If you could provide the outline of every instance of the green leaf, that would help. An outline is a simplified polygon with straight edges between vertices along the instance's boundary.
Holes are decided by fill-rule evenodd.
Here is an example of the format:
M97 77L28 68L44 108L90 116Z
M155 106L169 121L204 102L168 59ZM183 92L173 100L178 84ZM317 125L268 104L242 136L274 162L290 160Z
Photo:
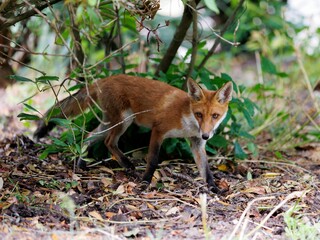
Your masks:
M283 159L283 154L282 156L281 152L277 151L273 154L275 154L276 158L281 159Z
M81 155L82 154L82 150L80 145L79 144L75 144L75 148L78 154Z
M53 118L49 120L51 121L49 122L52 122L60 126L67 127L69 127L72 123L71 121L67 119Z
M253 140L255 139L255 137L247 132L248 131L244 131L240 130L239 132L238 130L238 136L241 137Z
M277 74L277 71L275 65L268 59L262 56L261 61L261 63L262 71L265 72L272 74Z
M20 121L27 120L38 120L40 119L39 116L31 114L23 113L21 113L16 117L20 118Z
M227 81L233 81L231 76L225 73L221 73L221 78L226 80Z
M247 122L251 129L252 128L254 127L254 122L251 115L247 109L243 109L242 112Z
M243 98L243 101L244 105L252 117L254 114L254 110L256 106L251 100L247 98Z
M51 145L43 151L39 157L39 159L43 159L42 160L46 158L49 154L54 153L60 152L61 150L60 146L58 149L57 146L58 145Z
M68 145L59 139L52 137L49 138L53 141L53 142L55 145L63 147L67 147Z
M228 146L228 142L223 136L219 135L214 135L208 142L209 144L213 146L218 147L226 148Z
M84 83L79 83L81 84L77 84L69 88L68 91L71 91L69 92L83 88L85 85Z
M59 79L59 77L55 76L43 76L36 78L36 82L44 83L48 83L50 81L58 81Z
M258 155L258 148L256 144L252 142L250 142L247 144L248 150L254 155L252 156L257 157Z
M199 76L201 80L202 83L209 89L211 89L213 82L211 78L210 80L210 75L209 71L206 70L206 69L202 69L204 70L199 71Z
M247 156L247 155L243 150L240 144L236 141L234 143L234 152L235 158L241 159L245 159Z
M171 138L173 139L168 139L165 144L164 147L166 152L169 154L173 153L176 148L177 148L177 143L178 145L179 140L175 138Z
M217 151L213 148L211 147L207 144L205 147L206 151L210 153L210 154L214 154L213 155L217 153Z
M28 78L16 75L10 75L9 78L15 80L19 82L33 82L34 84L34 81Z
M30 105L25 103L22 104L28 109L34 111L38 113L41 113L39 111Z
M262 56L261 63L263 73L264 72L266 72L271 74L276 75L282 78L288 77L288 74L284 72L278 72L275 65L268 59Z
M216 4L216 1L214 0L204 0L205 5L212 11L216 13L217 14L219 14L219 10Z
M88 4L93 7L97 4L97 0L88 0Z
M278 76L282 78L288 77L289 75L287 73L283 72L278 72L277 75Z
M52 116L56 116L61 113L61 109L58 107L50 109L50 112L48 116L49 120Z

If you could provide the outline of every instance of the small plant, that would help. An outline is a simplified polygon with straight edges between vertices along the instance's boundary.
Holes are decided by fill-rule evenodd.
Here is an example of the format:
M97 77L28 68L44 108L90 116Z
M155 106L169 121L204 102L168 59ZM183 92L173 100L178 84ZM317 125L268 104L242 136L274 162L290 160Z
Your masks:
M288 239L297 240L308 240L319 239L320 237L320 223L312 223L308 221L308 220L298 213L301 208L297 205L294 205L288 210L284 213L284 220L286 224L285 231L288 238Z

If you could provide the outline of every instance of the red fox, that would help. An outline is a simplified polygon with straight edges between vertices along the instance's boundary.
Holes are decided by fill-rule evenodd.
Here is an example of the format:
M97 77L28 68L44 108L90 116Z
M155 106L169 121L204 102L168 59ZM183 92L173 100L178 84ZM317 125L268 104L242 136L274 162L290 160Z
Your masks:
M209 167L205 147L206 141L213 136L216 130L227 114L228 104L232 98L233 85L230 81L217 91L210 91L202 88L192 79L187 80L188 93L162 82L141 77L126 75L117 75L102 79L57 103L54 107L61 109L61 113L56 117L73 117L78 115L86 109L98 104L103 114L102 123L89 135L97 137L90 144L103 140L108 149L122 167L134 170L134 166L118 147L119 138L133 122L137 124L151 129L151 136L147 158L147 165L142 179L149 184L158 165L158 158L160 147L165 138L189 138L191 143L191 150L201 176L214 192L219 192L219 188L215 185L214 179ZM39 125L34 135L38 139L45 136L55 125L51 121L47 126L43 120Z

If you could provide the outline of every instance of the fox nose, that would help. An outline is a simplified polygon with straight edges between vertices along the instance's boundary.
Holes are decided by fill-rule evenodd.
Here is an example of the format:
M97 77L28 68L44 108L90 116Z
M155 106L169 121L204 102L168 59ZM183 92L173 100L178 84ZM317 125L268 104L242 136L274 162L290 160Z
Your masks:
M202 139L204 140L208 140L209 138L209 134L208 133L204 133L203 135L202 133Z

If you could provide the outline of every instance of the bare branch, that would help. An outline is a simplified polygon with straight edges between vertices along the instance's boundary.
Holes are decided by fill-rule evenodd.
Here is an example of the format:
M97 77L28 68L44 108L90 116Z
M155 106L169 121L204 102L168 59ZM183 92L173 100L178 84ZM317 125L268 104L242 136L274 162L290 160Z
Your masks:
M0 31L2 31L7 28L15 24L16 23L35 15L38 13L35 9L41 11L46 8L50 5L53 5L57 3L63 1L61 0L53 0L51 1L40 1L40 3L30 10L15 17L14 17L7 19L3 17L1 17L1 19L3 22L0 26Z
M208 60L214 53L217 47L221 41L222 37L229 27L233 22L238 12L241 8L245 0L240 0L240 1L237 7L233 12L224 25L219 35L221 37L216 38L216 39L213 46L212 47L209 51L208 53L197 68L198 69L202 69Z
M192 52L191 59L187 73L186 80L188 79L191 75L194 69L196 59L198 50L198 14L196 8L196 3L197 2L193 1L190 3L193 10L193 15L192 13L193 19L193 27L192 46ZM184 84L185 86L186 82L185 80L185 84Z
M192 21L192 14L193 10L189 7L191 6L186 5L181 21L170 44L170 45L161 61L156 70L155 75L158 77L160 72L166 72L171 64L176 54L178 49L182 43L184 39ZM195 0L195 4L197 5L200 1L201 0Z

